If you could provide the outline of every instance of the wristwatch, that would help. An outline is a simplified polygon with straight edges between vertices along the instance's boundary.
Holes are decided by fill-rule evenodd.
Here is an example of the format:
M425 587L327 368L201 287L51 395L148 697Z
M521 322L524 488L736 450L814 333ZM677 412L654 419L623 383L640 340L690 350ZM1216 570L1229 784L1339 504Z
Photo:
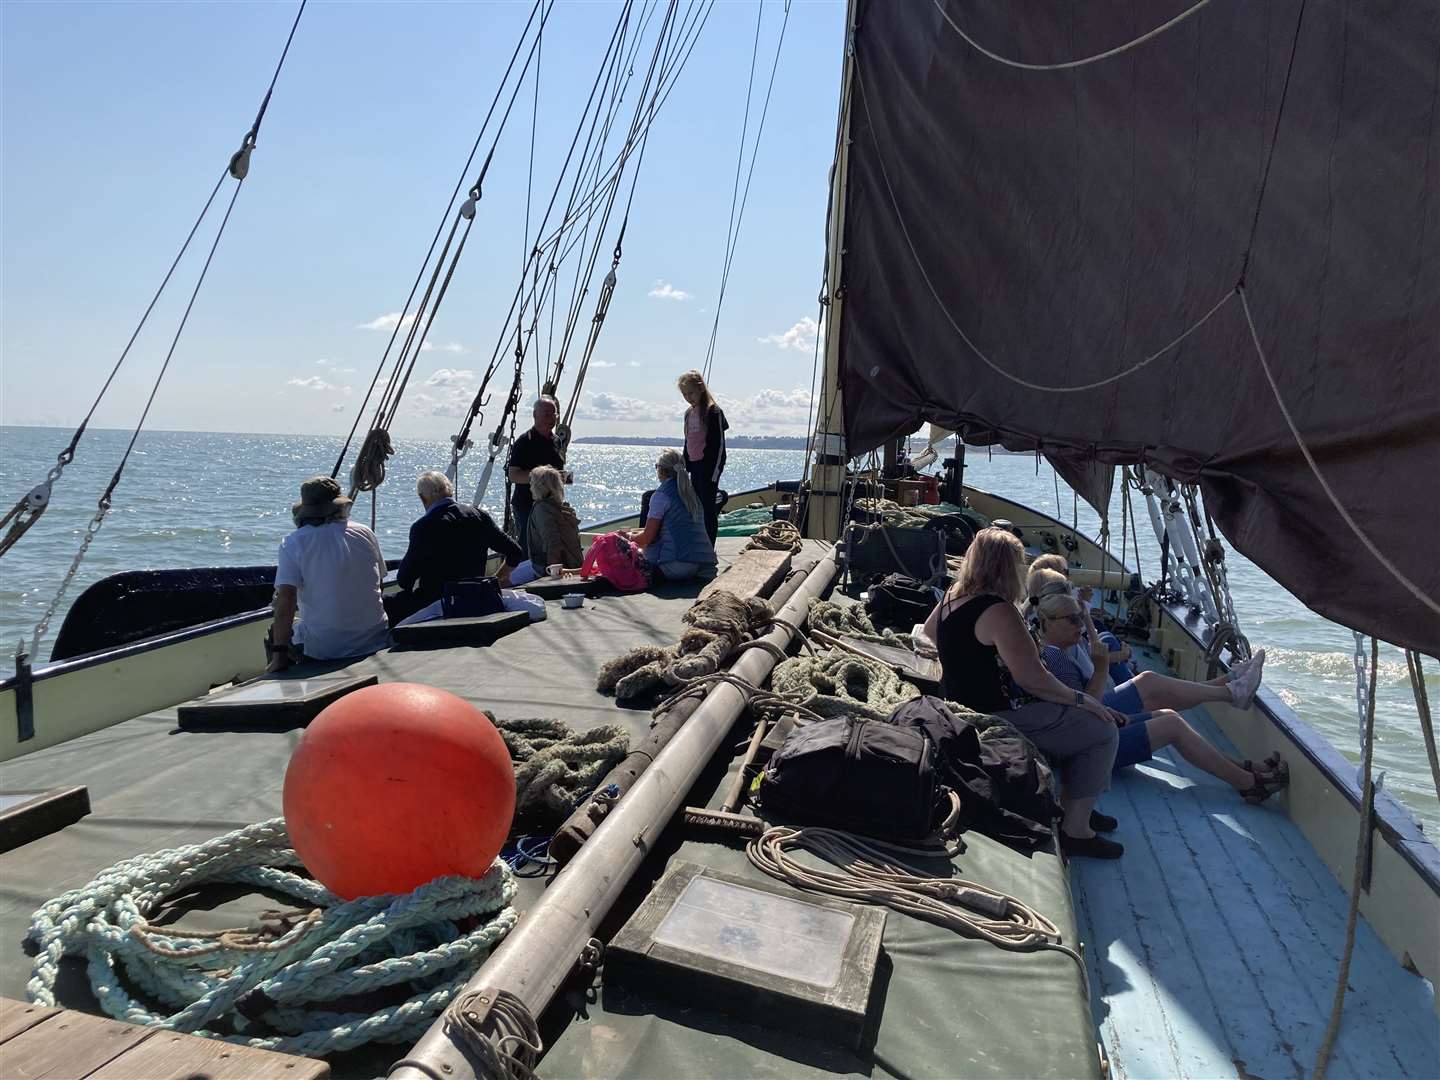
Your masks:
M1076 691L1075 698L1075 706L1083 706L1085 703L1085 694L1081 691Z

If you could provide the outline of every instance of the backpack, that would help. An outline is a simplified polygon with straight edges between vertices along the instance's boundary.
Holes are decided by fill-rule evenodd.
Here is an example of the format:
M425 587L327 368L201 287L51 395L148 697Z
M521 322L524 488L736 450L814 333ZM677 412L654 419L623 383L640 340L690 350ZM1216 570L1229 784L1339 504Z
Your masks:
M758 799L765 810L802 823L829 826L891 840L917 842L931 835L949 807L947 792L938 785L930 742L917 730L856 717L844 716L811 723L794 729L773 756L761 776Z
M871 583L865 605L868 614L877 628L886 628L908 633L915 624L924 623L937 603L934 591L913 578L893 572Z
M639 548L620 533L608 533L595 538L585 555L581 571L582 578L602 577L618 590L625 592L644 591L649 585L644 568L644 560Z
M1033 851L1050 845L1052 821L1059 816L1050 769L1024 736L1002 723L994 723L982 733L974 724L958 715L940 698L925 696L905 702L892 713L888 721L904 730L921 733L932 746L938 782L948 785L959 797L962 827L980 831L1020 851Z
M498 580L494 576L475 579L468 579L445 583L442 587L441 601L443 618L479 617L504 611L504 605Z

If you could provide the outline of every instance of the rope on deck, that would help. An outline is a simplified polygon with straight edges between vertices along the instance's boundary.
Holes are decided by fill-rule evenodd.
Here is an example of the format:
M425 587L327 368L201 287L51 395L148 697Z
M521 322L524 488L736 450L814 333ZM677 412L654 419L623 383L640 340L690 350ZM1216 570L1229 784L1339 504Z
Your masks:
M918 688L902 680L892 668L875 660L840 651L833 651L812 656L798 656L786 660L775 668L771 682L772 692L825 717L848 715L886 721L898 706L920 695Z
M38 949L28 990L31 1001L52 1007L62 958L83 956L101 1009L117 1019L293 1054L317 1057L374 1042L411 1043L419 1038L516 922L514 876L498 859L483 878L441 877L409 893L341 900L315 881L285 868L301 866L282 821L277 817L204 842L134 857L107 869L87 885L48 902L33 914L29 936ZM294 896L308 906L300 911L263 913L257 927L208 932L150 922L168 898L202 885L236 883ZM132 986L170 1011L157 1011L130 993ZM346 1000L379 992L389 1004Z

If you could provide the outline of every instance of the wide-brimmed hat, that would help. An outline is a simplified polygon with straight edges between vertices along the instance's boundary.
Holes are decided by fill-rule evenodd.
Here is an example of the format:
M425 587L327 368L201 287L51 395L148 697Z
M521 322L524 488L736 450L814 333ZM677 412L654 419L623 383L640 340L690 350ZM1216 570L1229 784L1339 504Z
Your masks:
M347 508L352 504L352 500L342 494L342 489L336 480L326 475L317 475L305 481L301 486L301 499L292 505L292 514L297 521L327 518L340 510Z

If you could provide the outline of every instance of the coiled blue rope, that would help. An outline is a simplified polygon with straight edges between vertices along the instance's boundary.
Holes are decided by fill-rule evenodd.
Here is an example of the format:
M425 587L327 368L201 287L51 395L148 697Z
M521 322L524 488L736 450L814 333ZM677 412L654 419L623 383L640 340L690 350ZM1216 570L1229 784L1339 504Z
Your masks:
M375 1042L410 1043L418 1039L516 922L514 875L498 858L483 878L441 877L409 893L341 901L320 884L282 867L300 867L281 819L270 820L197 844L139 856L112 866L87 885L58 897L34 912L29 935L38 949L28 990L32 1002L51 1006L62 957L83 955L100 1007L117 1019L293 1054L320 1056ZM147 920L170 896L201 884L240 883L297 897L309 910L266 913L258 929L206 932L154 926ZM324 1007L352 996L399 985L413 992L400 1003L362 1012ZM129 985L173 1012L158 1012L130 993Z

